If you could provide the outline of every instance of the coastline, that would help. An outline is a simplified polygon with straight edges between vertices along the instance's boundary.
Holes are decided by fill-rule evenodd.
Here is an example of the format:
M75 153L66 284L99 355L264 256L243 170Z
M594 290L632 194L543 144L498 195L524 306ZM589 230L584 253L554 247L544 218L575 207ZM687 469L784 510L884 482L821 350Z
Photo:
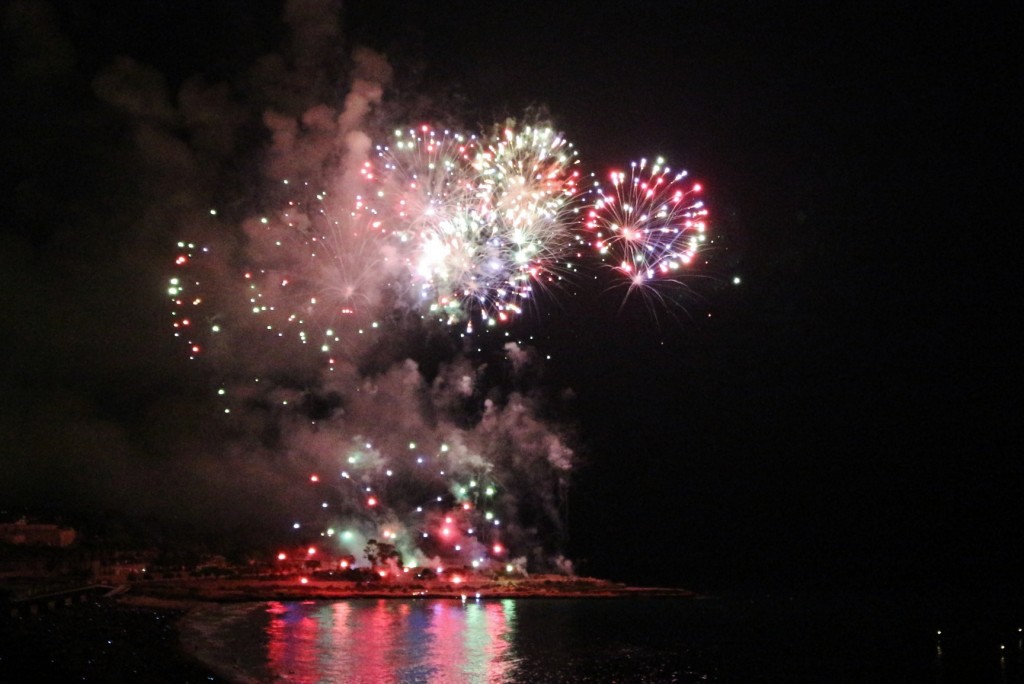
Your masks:
M238 669L228 660L201 657L206 643L202 634L187 627L186 618L211 605L230 603L337 601L351 599L418 600L439 599L465 602L468 596L478 600L524 599L597 599L674 597L679 598L703 598L694 592L675 588L634 587L592 578L567 578L563 576L540 576L535 578L497 581L466 581L456 585L443 581L386 584L333 581L311 581L303 585L298 578L280 579L214 579L151 581L132 585L132 590L121 594L117 600L124 604L180 612L175 624L179 656L183 661L197 664L221 679L209 681L256 682L251 676Z
M339 600L353 598L403 599L417 598L428 599L458 599L467 595L487 599L528 598L605 598L650 597L701 598L697 593L684 589L660 587L638 587L592 578L542 575L538 577L494 580L471 578L459 583L438 580L388 583L314 580L303 584L298 578L206 579L157 580L133 583L128 591L120 597L120 601L153 607L187 607L207 602L296 601L309 600Z
M386 584L315 580L303 585L298 578L145 580L128 585L117 593L65 608L0 618L0 682L71 681L223 682L244 680L237 672L215 670L198 658L196 646L182 628L183 619L192 612L214 603L364 599L460 599L469 596L486 599L701 597L685 589L636 587L590 578L568 578L561 576L541 576L535 578L494 581L473 577L459 584L441 581Z

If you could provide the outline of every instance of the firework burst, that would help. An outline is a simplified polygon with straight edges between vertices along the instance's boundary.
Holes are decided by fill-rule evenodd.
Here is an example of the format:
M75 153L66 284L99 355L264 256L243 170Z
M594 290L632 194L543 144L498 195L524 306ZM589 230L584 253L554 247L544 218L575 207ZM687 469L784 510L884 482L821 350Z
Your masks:
M469 333L476 322L490 327L518 315L537 287L560 277L564 259L574 240L573 225L578 207L578 159L571 143L547 124L517 127L511 122L481 137L425 126L398 129L354 172L316 186L310 181L281 180L282 206L243 222L245 248L239 283L246 310L257 320L234 327L310 345L333 357L391 314L409 313L450 325L464 323ZM192 323L187 310L205 298L192 259L197 246L184 243L176 264L184 271L170 283L176 330L180 337ZM202 352L205 345L187 334L192 356Z
M470 331L474 317L489 326L521 312L523 301L531 297L534 283L553 268L571 241L570 217L577 190L576 156L571 144L551 128L528 126L518 131L510 124L482 138L445 132L441 136L427 126L395 133L391 144L380 149L382 190L395 238L401 247L417 302L449 325L467 319Z
M631 288L644 286L655 280L676 279L682 270L691 265L700 246L705 240L707 210L698 198L702 186L687 180L687 171L673 172L660 157L652 165L645 159L631 164L629 173L613 170L609 175L609 189L596 182L583 225L594 248L602 259L626 278Z
M561 134L548 125L526 125L519 129L510 121L505 127L496 127L475 163L480 173L480 193L488 199L492 224L496 227L496 245L505 268L509 308L516 313L520 312L519 304L532 297L534 286L556 279L576 238L570 228L574 221L578 207L580 173L575 148Z
M401 262L406 285L404 300L408 306L451 324L462 318L460 294L472 290L481 279L480 268L486 244L486 212L477 197L476 173L471 163L478 144L476 137L448 131L438 132L425 125L415 129L396 130L388 144L378 147L377 169L367 174L377 182L371 193L376 200L379 214L383 217L389 245Z

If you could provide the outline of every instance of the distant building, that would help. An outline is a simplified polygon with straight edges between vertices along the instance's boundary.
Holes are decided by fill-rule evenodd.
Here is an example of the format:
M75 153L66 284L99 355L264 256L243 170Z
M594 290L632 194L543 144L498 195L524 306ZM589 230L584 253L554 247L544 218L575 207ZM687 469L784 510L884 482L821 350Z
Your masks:
M75 541L76 533L73 528L61 527L55 524L45 523L29 523L23 518L13 523L0 523L0 543L36 546L59 547L67 547Z

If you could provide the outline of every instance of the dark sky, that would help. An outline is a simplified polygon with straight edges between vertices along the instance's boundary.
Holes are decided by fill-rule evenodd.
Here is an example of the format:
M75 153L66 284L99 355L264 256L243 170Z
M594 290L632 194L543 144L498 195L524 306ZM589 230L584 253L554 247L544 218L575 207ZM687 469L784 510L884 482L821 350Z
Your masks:
M213 139L230 128L232 158L211 177L208 196L230 195L239 206L255 199L225 188L252 173L267 145L254 92L267 84L246 72L276 50L320 75L305 85L333 107L346 98L353 50L364 45L384 55L395 74L384 95L384 109L485 125L533 107L545 108L595 172L659 153L705 182L716 239L704 265L660 306L586 287L516 324L551 361L537 372L550 395L571 387L576 399L551 411L576 428L577 467L569 507L569 553L586 572L628 580L708 587L910 586L969 593L1007 586L1021 574L1022 479L1020 418L1020 169L1015 130L1020 75L1009 49L1019 24L996 12L941 12L892 4L872 12L855 3L768 8L756 3L627 3L616 9L567 3L347 2L329 54L310 55L292 43L276 3L200 2L56 4L24 1L4 9L3 148L2 352L6 368L0 386L14 478L0 492L15 504L94 503L132 508L166 494L131 464L167 444L182 448L177 425L202 432L202 419L181 412L204 382L182 371L180 355L167 335L158 246L178 230L167 188L183 188L148 165L139 121L163 121L156 97L118 105L117 93L164 89L181 110L184 83L227 84L239 120L207 122ZM152 69L133 83L100 79L124 56ZM242 483L239 500L259 490Z

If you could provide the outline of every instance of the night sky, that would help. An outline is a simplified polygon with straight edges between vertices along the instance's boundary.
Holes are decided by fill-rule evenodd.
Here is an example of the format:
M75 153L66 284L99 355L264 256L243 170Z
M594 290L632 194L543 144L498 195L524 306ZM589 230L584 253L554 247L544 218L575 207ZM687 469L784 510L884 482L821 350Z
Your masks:
M917 588L944 596L999 593L1019 601L1022 566L1021 365L1020 166L1015 129L1020 75L1010 48L1020 24L994 12L937 12L890 3L875 12L853 3L768 8L756 3L626 3L616 9L553 3L308 2L307 33L327 11L340 17L340 30L317 54L291 39L281 4L264 2L43 3L24 0L3 8L2 208L0 375L0 507L113 510L204 520L223 515L242 528L259 529L261 502L276 467L237 471L240 447L215 453L201 447L223 438L206 417L207 377L170 336L165 286L173 251L196 201L222 197L239 216L260 199L244 187L266 161L269 137L260 120L272 52L309 78L275 81L278 99L342 105L353 73L353 51L367 47L385 58L393 73L377 111L386 120L461 122L473 129L540 107L575 144L585 167L600 174L641 157L664 156L705 184L714 238L699 268L655 303L598 282L574 286L512 324L514 333L550 359L532 370L535 396L550 398L541 415L564 427L579 460L571 483L567 552L582 572L616 579L708 589ZM489 363L496 383L513 382L495 369L502 342L483 341L473 363ZM436 341L413 353L428 373L449 343ZM197 149L219 161L214 171L189 161ZM210 478L224 501L200 501Z

